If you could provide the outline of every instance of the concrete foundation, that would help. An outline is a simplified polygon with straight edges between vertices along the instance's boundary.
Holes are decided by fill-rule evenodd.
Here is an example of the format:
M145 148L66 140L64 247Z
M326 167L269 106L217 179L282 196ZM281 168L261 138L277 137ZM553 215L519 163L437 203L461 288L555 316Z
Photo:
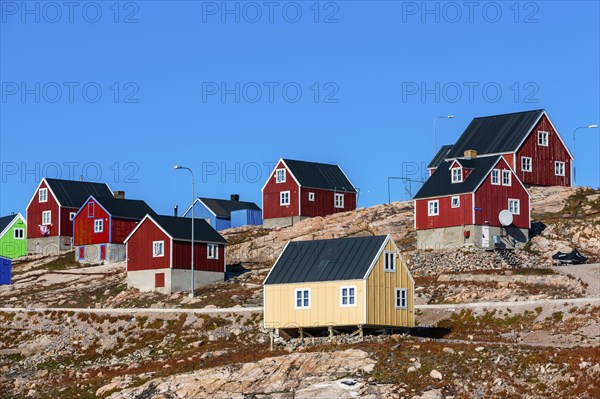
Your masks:
M290 216L292 217L272 218L263 220L263 227L268 228L277 228L290 226L300 221L309 218L305 216Z
M126 261L126 244L119 244L110 243L106 244L84 245L84 259L79 259L79 250L80 246L75 247L75 260L85 264L105 264ZM106 255L104 260L100 259L101 252L100 245L106 245Z
M511 249L522 248L528 240L528 229L521 229L514 227L483 226L481 225L467 225L435 229L417 230L418 249L455 249L465 247L473 247L490 250L497 249Z
M164 268L166 269L160 269L137 271L127 271L127 282L128 288L136 288L144 292L154 291L166 294L182 291L191 291L191 270L181 270ZM214 272L200 271L196 270L194 273L195 287L196 288L216 282L220 281L224 281L224 272ZM164 287L155 287L156 274L164 274Z
M71 244L72 237L68 236L48 236L50 237L34 238L27 238L27 250L28 254L39 254L44 255L57 254L61 252L70 250L72 249Z

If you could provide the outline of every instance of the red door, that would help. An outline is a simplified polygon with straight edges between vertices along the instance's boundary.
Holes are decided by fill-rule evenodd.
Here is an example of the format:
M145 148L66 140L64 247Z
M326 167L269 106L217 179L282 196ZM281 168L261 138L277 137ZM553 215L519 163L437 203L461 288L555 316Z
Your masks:
M79 260L83 260L85 257L85 248L86 247L82 246L78 248L78 255Z
M100 260L105 260L106 258L106 245L101 245L100 248Z
M164 273L158 273L156 274L155 275L155 288L161 288L165 286L165 277Z

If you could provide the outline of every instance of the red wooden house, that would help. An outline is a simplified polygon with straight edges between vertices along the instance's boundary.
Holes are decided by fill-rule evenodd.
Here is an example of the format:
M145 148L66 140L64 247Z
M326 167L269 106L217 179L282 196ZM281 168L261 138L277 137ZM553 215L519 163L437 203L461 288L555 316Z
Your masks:
M291 225L295 222L309 217L326 216L334 213L354 210L357 206L357 191L350 181L338 165L284 159L280 159L262 189L263 209L263 226L268 227L278 227Z
M109 197L96 199L94 196L90 196L77 213L73 219L74 233L74 244L76 248L75 259L84 263L108 263L124 261L126 257L125 239L142 219L147 214L155 215L154 211L143 201Z
M113 194L108 185L104 183L85 182L47 178L43 178L34 193L26 208L28 227L27 231L28 253L54 253L71 248L73 235L72 220L80 208L90 195L99 198L112 197Z
M504 157L497 155L480 158L462 158L444 161L439 165L414 198L415 212L415 226L417 230L419 248L437 249L469 245L488 249L521 247L528 239L528 231L530 227L530 198L527 190ZM504 209L512 214L512 223L504 226L500 220L500 213Z
M557 130L544 109L537 110L474 118L455 144L451 146L443 146L427 168L432 172L443 160L461 158L466 150L476 150L477 157L503 155L506 160L522 182L527 185L550 186L571 186L572 182L571 173L571 165L573 158Z
M127 247L127 271L128 287L133 287L143 291L159 291L165 293L189 290L191 285L191 219L171 216L156 216L147 215L136 227L125 240ZM227 241L211 226L204 219L194 219L194 278L196 287L218 281L224 281L225 265L225 248Z

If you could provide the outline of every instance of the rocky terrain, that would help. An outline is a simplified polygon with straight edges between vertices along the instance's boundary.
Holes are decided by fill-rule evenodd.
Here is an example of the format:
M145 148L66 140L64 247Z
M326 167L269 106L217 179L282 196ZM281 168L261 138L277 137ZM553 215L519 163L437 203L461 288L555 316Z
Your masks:
M576 298L600 298L600 265L554 266L550 256L557 250L578 249L593 261L600 259L600 201L596 190L531 189L535 226L543 226L525 249L515 252L516 268L492 252L465 250L416 252L411 202L400 202L302 221L291 227L273 230L249 227L228 230L228 280L198 289L195 299L182 292L166 296L127 289L124 264L84 267L73 261L73 253L43 258L26 258L15 262L12 286L0 286L0 308L57 308L65 311L0 311L0 398L282 398L469 398L473 397L594 398L600 390L600 301ZM262 281L286 241L390 233L394 238L415 278L418 328L405 335L372 334L362 338L344 336L277 342L272 352L267 332L261 328L261 312L183 313L176 309L246 308L262 305ZM66 308L173 309L165 314L154 311L109 314L71 311ZM497 301L511 302L499 307L464 308L459 305ZM439 303L446 307L427 307Z

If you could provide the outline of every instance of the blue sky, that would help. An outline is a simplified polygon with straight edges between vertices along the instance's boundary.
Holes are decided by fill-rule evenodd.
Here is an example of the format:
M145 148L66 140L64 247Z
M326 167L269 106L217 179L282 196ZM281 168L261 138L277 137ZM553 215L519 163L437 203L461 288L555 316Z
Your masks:
M438 145L454 142L473 117L540 108L545 109L572 150L572 132L576 127L600 122L599 3L595 1L484 2L394 2L390 1L286 2L217 2L187 1L75 2L71 7L63 2L0 1L0 19L0 158L2 169L0 185L0 214L23 212L41 176L107 181L113 190L125 190L128 198L145 199L158 213L170 213L174 203L183 209L191 198L189 173L173 170L174 163L194 168L197 195L219 197L239 192L241 199L261 203L260 190L273 164L281 157L339 164L360 190L359 207L388 202L387 177L394 176L418 178L433 154L433 118L453 113L455 120L438 120ZM599 186L599 129L577 132L578 184ZM404 184L393 182L392 200L407 199Z

